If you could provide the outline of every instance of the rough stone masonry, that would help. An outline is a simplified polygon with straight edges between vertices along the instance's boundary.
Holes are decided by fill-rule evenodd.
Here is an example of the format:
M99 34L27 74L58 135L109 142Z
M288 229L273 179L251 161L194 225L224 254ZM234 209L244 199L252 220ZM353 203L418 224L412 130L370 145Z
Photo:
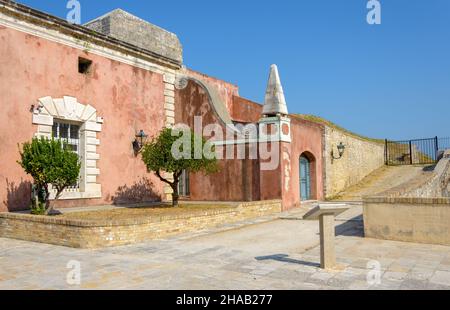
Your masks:
M153 51L161 55L181 63L183 62L182 51L182 46L178 38L175 34L147 22L131 14L120 9L117 9L109 13L85 24L84 26L93 30L150 51Z

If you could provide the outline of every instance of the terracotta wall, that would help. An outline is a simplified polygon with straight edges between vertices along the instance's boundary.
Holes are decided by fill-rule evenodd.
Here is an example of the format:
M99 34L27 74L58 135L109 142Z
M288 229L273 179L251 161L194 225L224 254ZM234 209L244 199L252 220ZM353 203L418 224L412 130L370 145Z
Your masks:
M37 126L32 125L30 108L39 98L47 96L58 98L65 96L76 97L80 103L94 105L99 116L104 118L103 131L97 134L101 142L98 148L100 174L97 181L102 185L103 197L99 199L62 201L57 204L63 207L160 200L163 193L163 185L152 174L148 174L140 158L135 157L131 145L135 133L142 129L151 136L156 135L164 124L164 87L162 75L133 67L79 50L6 28L0 28L0 105L3 109L0 118L0 211L26 209L29 204L30 179L16 162L19 158L17 144L30 140L37 131ZM283 198L284 208L298 205L300 200L299 193L298 160L302 153L307 152L314 158L314 194L317 199L323 198L322 157L322 144L323 128L318 124L292 119L292 129L293 142L286 148L289 160L284 159L278 170L261 173L259 160L225 160L221 162L222 168L219 173L206 177L200 174L191 175L191 200L242 201ZM186 88L175 92L176 123L185 123L193 127L194 116L201 116L203 124L219 123L203 88L191 81ZM238 96L238 86L186 69L185 73L202 80L217 88L233 120L240 122L256 123L260 119L262 106ZM91 73L86 75L78 73L78 60L79 56L93 60Z
M252 123L256 123L260 120L262 112L263 106L246 99L237 96L233 96L233 102L230 113L233 120L246 123L250 122Z
M19 154L17 144L29 141L38 129L32 125L31 104L37 104L37 98L48 96L59 98L65 95L76 97L82 104L90 104L96 108L99 116L104 117L104 125L98 137L101 141L98 151L101 157L98 163L100 174L98 180L102 185L103 198L87 201L64 201L64 205L87 205L129 201L132 196L140 200L148 200L159 199L162 193L162 184L147 173L141 159L134 156L131 143L136 131L143 129L150 135L156 134L164 125L164 88L162 75L143 70L72 48L17 31L0 27L0 107L0 211L22 209L28 207L30 179L16 162L19 158ZM88 75L78 73L78 59L79 55L93 61L92 72Z
M193 70L185 68L183 73L188 76L192 77L207 83L213 86L217 89L219 94L224 102L230 114L232 110L233 104L233 97L239 96L239 90L238 86L232 84L222 80L215 78Z
M190 175L190 200L213 201L240 201L259 200L259 164L258 160L248 160L231 159L229 160L222 160L220 163L221 170L217 173L212 175L206 176L201 173ZM182 90L176 90L175 106L176 116L176 123L183 123L194 129L194 116L200 116L202 121L203 127L209 124L220 124L209 101L208 97L204 89L194 82L189 80L187 87Z
M299 161L301 154L307 154L311 160L312 186L312 194L314 199L323 199L323 141L324 129L322 125L307 121L292 119L291 127L292 143L282 143L280 150L280 164L278 169L269 171L260 171L261 160L221 160L221 171L215 175L206 176L199 174L191 174L190 185L191 193L190 200L215 200L236 201L283 199L283 209L289 209L300 205ZM201 116L203 126L214 123L219 123L205 91L193 81L189 81L185 89L176 91L176 122L186 124L194 129L194 116ZM261 116L261 106L246 99L234 95L231 113L232 120L247 123L257 123ZM214 82L219 83L219 79Z

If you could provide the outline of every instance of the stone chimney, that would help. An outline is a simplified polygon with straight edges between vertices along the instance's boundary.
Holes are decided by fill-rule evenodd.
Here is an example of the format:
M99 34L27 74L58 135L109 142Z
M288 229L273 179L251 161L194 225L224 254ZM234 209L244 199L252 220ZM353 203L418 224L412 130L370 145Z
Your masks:
M283 90L280 79L277 66L273 64L270 69L270 74L265 96L265 100L263 108L263 115L265 116L288 115L288 111Z

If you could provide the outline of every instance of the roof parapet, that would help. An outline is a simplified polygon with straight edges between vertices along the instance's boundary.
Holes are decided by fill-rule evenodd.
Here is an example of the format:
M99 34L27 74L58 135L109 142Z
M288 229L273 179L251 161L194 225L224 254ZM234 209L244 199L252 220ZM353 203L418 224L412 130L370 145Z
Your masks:
M95 31L114 38L128 43L144 49L149 50L180 63L183 61L182 50L182 46L178 38L175 34L150 23L127 12L121 9L116 9L102 16L84 24L84 26Z

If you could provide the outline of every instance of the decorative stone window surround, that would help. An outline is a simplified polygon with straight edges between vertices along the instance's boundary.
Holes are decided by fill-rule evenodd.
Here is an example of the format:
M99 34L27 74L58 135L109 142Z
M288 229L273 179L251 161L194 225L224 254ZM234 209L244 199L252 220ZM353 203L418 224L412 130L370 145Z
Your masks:
M81 164L79 189L75 190L66 190L59 199L77 199L102 198L101 189L101 184L97 183L97 176L101 173L97 167L97 163L101 156L97 152L97 148L100 144L100 140L97 137L97 133L102 131L103 118L97 116L97 110L89 104L85 105L80 103L73 97L65 96L60 99L54 99L51 97L43 97L38 100L39 106L33 113L32 123L39 126L35 136L38 137L44 137L51 138L54 119L80 124L80 156ZM51 199L55 199L55 192L52 191Z

